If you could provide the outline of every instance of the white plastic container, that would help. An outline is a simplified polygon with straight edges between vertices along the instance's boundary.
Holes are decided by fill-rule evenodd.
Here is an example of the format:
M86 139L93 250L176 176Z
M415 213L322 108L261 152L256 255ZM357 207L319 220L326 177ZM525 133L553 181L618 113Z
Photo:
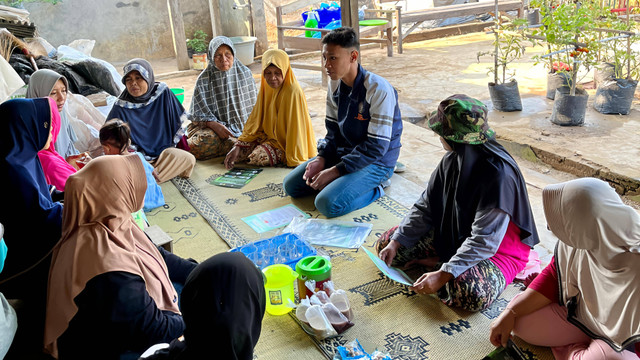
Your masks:
M242 64L246 66L252 64L254 61L254 54L256 37L246 36L238 36L236 37L231 37L229 38L233 43L236 50L236 56Z

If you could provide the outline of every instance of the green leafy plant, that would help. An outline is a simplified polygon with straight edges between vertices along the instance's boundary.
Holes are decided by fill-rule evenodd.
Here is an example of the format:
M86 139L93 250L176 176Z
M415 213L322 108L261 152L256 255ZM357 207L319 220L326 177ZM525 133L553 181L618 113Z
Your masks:
M640 36L630 34L637 33L635 29L620 19L616 16L607 16L598 22L598 28L608 29L616 31L622 31L621 33L609 32L604 34L610 38L610 40L602 42L600 49L599 58L601 62L612 64L614 69L614 78L622 79L624 78L638 80L640 77L640 62L638 58L640 54L635 48L640 41ZM625 32L630 35L629 40L624 36Z
M511 20L505 16L498 16L494 31L496 36L493 44L497 50L493 51L478 52L477 57L478 63L481 56L490 56L494 57L494 66L489 69L488 73L494 75L494 84L503 84L513 79L515 75L515 70L508 70L507 65L516 60L520 59L525 52L526 42L523 29L525 29L528 23L526 19L515 19Z
M194 53L202 53L206 52L207 48L207 44L205 40L206 40L207 34L201 30L197 30L194 34L192 39L187 39L187 47L193 50Z
M543 61L548 63L550 72L563 72L568 74L571 95L575 95L576 85L579 80L578 75L582 70L582 79L597 61L597 50L599 46L596 33L592 30L595 26L595 21L603 11L596 2L590 3L558 3L553 1L543 0L538 3L542 17L542 26L536 29L532 34L539 39L546 41L548 53L534 57L537 63Z

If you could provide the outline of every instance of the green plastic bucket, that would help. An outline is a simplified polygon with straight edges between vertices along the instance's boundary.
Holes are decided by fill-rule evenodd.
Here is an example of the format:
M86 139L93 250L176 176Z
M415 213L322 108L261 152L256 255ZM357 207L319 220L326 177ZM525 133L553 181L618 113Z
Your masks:
M184 101L184 88L171 88L171 90L182 105Z

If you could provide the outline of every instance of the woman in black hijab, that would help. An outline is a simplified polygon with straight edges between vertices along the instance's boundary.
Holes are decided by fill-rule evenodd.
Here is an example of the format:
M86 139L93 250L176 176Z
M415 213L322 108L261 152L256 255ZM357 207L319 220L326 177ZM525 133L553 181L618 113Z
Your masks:
M20 312L20 325L9 357L30 358L40 353L46 302L47 284L51 250L60 239L62 219L62 204L52 200L50 187L46 181L38 155L39 151L48 147L51 140L52 111L57 111L55 100L47 98L42 99L13 99L0 104L0 113L2 117L0 124L0 178L2 178L4 191L2 198L4 204L0 208L0 221L5 227L4 239L11 253L6 262L0 278L0 292L9 298L22 300L24 311Z
M440 136L444 148L448 151L432 174L427 188L398 227L394 227L381 236L377 246L380 258L390 265L400 266L423 265L429 269L410 288L419 293L436 293L445 304L475 311L487 308L526 265L530 249L539 242L524 180L516 162L495 139L495 134L487 122L487 108L482 102L464 95L453 95L440 103L437 112L429 119L429 127Z
M198 265L189 275L181 294L181 309L186 327L183 341L174 340L168 348L160 350L146 359L152 360L171 359L203 359L248 360L253 359L253 350L258 341L261 331L261 323L265 311L266 299L262 274L258 268L241 253L221 253L210 258Z

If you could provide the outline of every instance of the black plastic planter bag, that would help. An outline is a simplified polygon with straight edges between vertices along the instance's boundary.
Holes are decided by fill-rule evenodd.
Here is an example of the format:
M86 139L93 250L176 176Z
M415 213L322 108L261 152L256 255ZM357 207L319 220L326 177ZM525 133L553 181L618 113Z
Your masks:
M555 94L556 90L560 88L564 88L569 89L569 78L570 74L566 72L557 72L555 73L549 73L547 76L547 92L546 97L553 100L555 98Z
M597 89L593 105L596 110L603 114L617 114L626 115L629 113L638 82L634 80L626 79L609 79L600 84Z
M583 124L589 95L585 90L580 89L576 89L576 95L569 95L570 91L569 89L557 89L556 91L551 118L552 123L563 126L578 126Z
M513 80L507 83L497 84L490 82L488 85L490 95L493 105L496 110L505 112L520 111L522 110L522 105L521 98L519 93L517 81Z

